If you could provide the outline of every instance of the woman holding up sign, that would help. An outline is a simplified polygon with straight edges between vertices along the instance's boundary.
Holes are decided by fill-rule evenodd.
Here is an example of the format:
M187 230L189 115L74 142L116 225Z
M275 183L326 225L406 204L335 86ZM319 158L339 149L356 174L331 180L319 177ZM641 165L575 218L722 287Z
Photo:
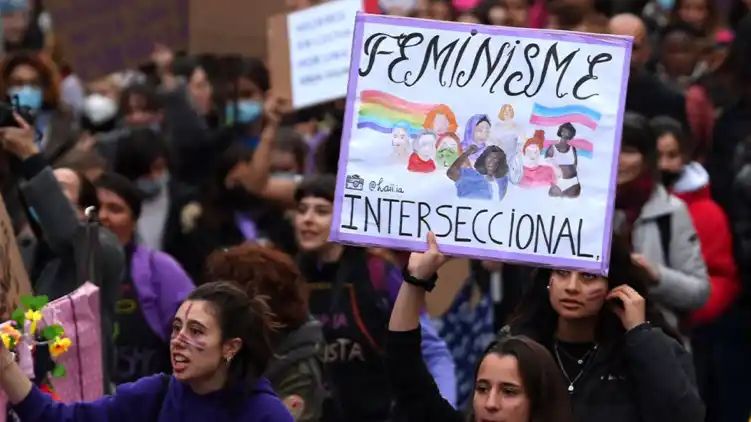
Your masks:
M539 269L510 325L500 332L500 344L525 335L545 346L555 357L559 370L555 377L565 383L576 420L580 422L623 422L679 420L683 422L703 422L705 409L697 392L691 358L646 298L644 271L633 263L624 243L617 239L613 246L608 277L560 269ZM424 304L426 290L431 290L435 283L437 270L447 260L439 251L434 237L431 233L428 252L412 254L390 322L388 358L389 371L401 411L409 415L409 420L462 420L455 414L451 414L424 373L424 366L418 362L419 336L417 313ZM501 365L504 355L492 347L480 363L473 402L474 420L547 421L565 420L562 412L546 413L548 407L558 403L557 392L538 378L529 375L544 373L545 359L526 361L518 355ZM508 413L518 397L523 397L518 413ZM544 399L538 403L542 391Z

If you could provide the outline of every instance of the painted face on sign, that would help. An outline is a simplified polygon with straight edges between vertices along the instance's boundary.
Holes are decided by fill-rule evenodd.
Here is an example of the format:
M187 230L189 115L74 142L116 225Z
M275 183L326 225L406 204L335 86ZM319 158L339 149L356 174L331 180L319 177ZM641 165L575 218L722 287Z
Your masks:
M424 134L420 136L417 142L416 149L415 151L422 160L425 161L433 160L435 157L435 136L431 134Z
M491 127L489 123L485 121L481 121L475 128L474 135L474 140L479 143L484 143L489 140L490 135L490 131Z
M448 117L443 114L438 113L435 117L433 127L433 131L437 134L443 134L448 132L450 124Z
M392 146L397 147L403 146L408 143L409 137L405 129L400 127L397 127L392 130Z
M458 144L454 139L450 138L443 138L438 149L437 154L438 161L445 167L449 167L455 162L459 155L458 152Z
M527 146L524 152L524 164L531 167L539 165L540 157L540 148L536 145L532 144Z

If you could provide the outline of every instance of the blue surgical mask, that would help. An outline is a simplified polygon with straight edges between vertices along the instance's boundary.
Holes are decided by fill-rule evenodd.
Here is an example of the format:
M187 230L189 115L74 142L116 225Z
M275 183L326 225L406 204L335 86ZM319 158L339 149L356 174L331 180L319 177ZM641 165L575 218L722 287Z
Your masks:
M35 112L41 109L43 102L43 94L40 88L29 85L25 85L21 86L13 86L8 89L8 94L13 104L14 100L14 96L18 98L18 105L21 107L26 107Z
M226 108L227 124L233 124L237 123L242 124L247 124L255 122L262 115L263 109L263 105L260 101L254 100L240 100L234 103L227 104ZM235 111L237 111L237 116L235 119Z

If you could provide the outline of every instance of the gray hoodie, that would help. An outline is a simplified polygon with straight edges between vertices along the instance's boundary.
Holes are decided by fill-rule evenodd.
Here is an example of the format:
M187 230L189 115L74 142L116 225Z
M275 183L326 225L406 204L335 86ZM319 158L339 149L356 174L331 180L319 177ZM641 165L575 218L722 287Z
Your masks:
M632 235L632 242L634 251L646 257L659 273L659 282L650 289L651 296L661 308L669 324L677 328L679 322L677 313L691 311L702 307L710 295L710 286L706 266L701 254L700 243L687 208L681 200L667 192L662 186L658 186L643 207L640 215L634 224ZM664 256L658 219L669 214L670 236L668 248L669 254L668 259ZM616 215L616 228L624 221L623 215Z

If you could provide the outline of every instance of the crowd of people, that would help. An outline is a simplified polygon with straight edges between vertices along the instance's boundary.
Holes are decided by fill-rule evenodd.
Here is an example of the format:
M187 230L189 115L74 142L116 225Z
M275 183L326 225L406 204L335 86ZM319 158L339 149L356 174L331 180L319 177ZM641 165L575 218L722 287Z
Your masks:
M91 403L56 403L18 368L10 351L0 349L0 386L9 399L11 413L23 421L433 421L576 422L627 421L747 422L751 416L751 312L748 295L751 279L751 2L747 0L450 0L380 1L381 13L450 21L631 36L634 40L618 171L609 277L555 268L535 269L507 263L471 261L469 280L436 279L447 259L434 235L427 235L424 254L350 246L329 242L345 104L343 99L296 111L274 91L264 57L213 54L191 55L156 43L149 64L85 82L50 43L54 29L41 1L5 0L1 1L5 52L0 63L0 94L11 110L0 129L0 187L34 292L56 300L90 280L99 285L105 397ZM438 283L463 284L444 316L432 318L426 311L426 294ZM323 2L314 0L287 0L290 12Z

